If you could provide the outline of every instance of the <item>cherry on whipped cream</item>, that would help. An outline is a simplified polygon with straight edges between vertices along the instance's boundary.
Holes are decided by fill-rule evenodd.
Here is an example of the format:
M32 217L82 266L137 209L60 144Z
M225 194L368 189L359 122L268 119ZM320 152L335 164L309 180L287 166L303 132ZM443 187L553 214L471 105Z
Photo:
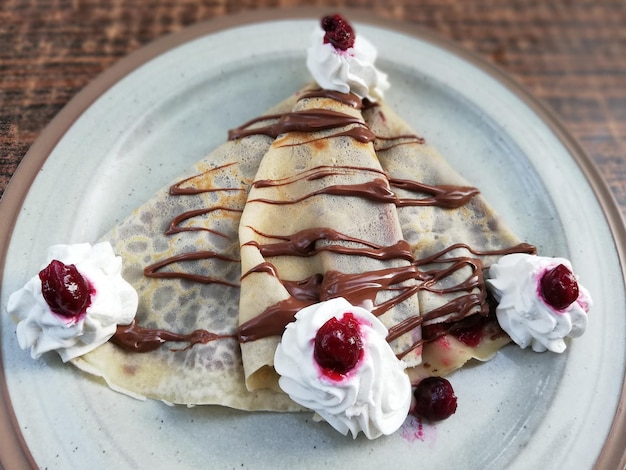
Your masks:
M363 345L359 329L359 323L352 313L346 312L341 319L333 317L326 322L318 331L315 338L314 353L314 358L327 374L334 378L339 378L355 367L363 353Z
M324 37L324 43L330 43L336 48L344 51L354 46L355 36L352 26L339 14L325 16L321 21L321 27L326 33Z
M429 377L422 380L417 386L414 392L414 396L416 400L413 412L418 415L430 421L437 421L445 419L449 417L456 412L457 406L457 398L449 381L442 377Z
M572 271L563 264L560 264L554 268L545 272L542 276L540 282L540 288L542 297L549 305L558 310L563 310L570 306L579 297L579 289L577 280Z
M39 272L39 277L42 284L42 294L44 299L52 311L57 314L67 317L75 317L84 314L91 303L91 295L93 290L88 280L83 277L78 271L74 264L66 265L62 262L54 259L49 265Z

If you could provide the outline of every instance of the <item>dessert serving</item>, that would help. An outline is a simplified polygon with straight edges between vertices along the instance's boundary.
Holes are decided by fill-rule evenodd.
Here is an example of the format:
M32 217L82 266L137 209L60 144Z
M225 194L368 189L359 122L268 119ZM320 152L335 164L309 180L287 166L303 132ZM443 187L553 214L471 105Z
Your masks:
M591 301L567 260L538 257L535 248L512 233L479 193L382 100L389 85L387 77L374 66L377 51L339 15L325 17L313 35L307 64L315 80L262 115L230 131L228 141L174 180L92 245L53 246L42 263L42 270L11 296L6 310L16 318L19 344L35 357L56 350L62 359L89 373L102 377L110 387L135 397L188 405L216 404L246 410L296 411L311 410L341 433L375 438L395 432L411 412L433 421L452 415L457 404L449 381L443 378L472 359L486 361L512 340L520 346L563 353L566 337L583 334Z

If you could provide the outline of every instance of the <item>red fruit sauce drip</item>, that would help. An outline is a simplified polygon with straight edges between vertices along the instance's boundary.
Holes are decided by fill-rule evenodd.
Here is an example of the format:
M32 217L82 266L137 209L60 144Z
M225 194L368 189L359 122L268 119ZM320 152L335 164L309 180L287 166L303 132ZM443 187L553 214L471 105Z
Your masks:
M492 315L485 316L476 314L451 324L445 322L422 326L424 340L433 340L446 334L454 337L459 341L469 347L477 347L481 342L485 336L485 326L495 321Z
M483 337L483 325L475 325L470 327L464 328L458 328L450 333L461 342L470 347L477 347L480 343Z

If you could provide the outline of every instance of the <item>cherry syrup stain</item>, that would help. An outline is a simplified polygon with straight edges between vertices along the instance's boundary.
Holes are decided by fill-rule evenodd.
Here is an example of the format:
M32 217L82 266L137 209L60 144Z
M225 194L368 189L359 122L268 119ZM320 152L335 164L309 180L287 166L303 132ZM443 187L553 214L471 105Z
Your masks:
M424 426L421 418L415 416L410 413L407 418L400 428L399 432L402 438L409 442L414 442L418 440L424 442L425 442L427 436L426 435Z

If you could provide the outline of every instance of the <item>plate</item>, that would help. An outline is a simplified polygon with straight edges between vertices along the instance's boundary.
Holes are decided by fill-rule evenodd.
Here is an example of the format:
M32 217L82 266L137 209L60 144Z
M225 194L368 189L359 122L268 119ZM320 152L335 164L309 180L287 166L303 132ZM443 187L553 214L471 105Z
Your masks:
M343 438L323 423L314 423L308 414L247 413L216 407L170 407L155 401L141 402L117 393L50 355L35 361L16 344L15 327L6 314L7 297L37 271L49 244L93 241L162 186L226 139L227 130L257 115L311 80L303 62L310 33L323 11L262 11L199 24L153 43L117 64L77 95L41 134L11 181L0 208L3 221L13 228L0 238L4 266L2 282L2 394L0 454L5 467L34 466L53 468L225 468L357 467L404 466L427 460L429 468L579 468L617 466L625 446L623 388L626 351L625 296L623 275L625 231L618 210L594 166L549 112L498 70L444 40L410 25L377 21L360 13L348 14L359 34L367 36L379 49L379 68L388 73L392 87L385 99L478 188L521 238L535 244L543 255L569 257L595 300L587 333L572 343L564 355L538 354L507 346L491 362L459 371L450 377L459 398L459 409L451 419L430 426L408 420L394 436L375 440Z

